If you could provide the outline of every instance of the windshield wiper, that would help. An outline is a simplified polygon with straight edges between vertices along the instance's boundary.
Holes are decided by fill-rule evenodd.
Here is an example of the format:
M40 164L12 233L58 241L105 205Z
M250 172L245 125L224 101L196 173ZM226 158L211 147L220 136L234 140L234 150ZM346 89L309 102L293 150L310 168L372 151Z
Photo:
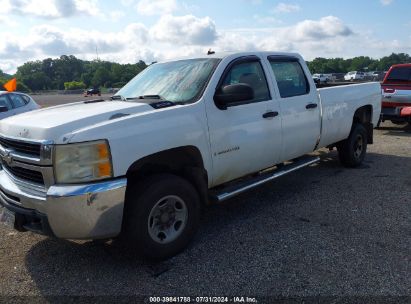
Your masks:
M174 101L170 101L164 98L163 96L159 95L140 95L142 96L134 97L130 97L124 98L122 95L121 97L125 99L121 99L125 101L138 100L145 100L141 102L145 102L151 104L149 105L155 104L159 104L166 105L164 104L171 105L169 104L176 105L183 105L186 103L184 102ZM116 97L121 95L116 95L112 97ZM117 98L115 99L120 99L118 98Z
M114 95L110 97L110 100L116 100L127 101L127 99L121 95Z
M135 97L127 97L127 98L121 95L115 95L111 97L111 100L121 100L125 101L130 100L142 99L151 100L165 100L162 96L158 95L143 95Z

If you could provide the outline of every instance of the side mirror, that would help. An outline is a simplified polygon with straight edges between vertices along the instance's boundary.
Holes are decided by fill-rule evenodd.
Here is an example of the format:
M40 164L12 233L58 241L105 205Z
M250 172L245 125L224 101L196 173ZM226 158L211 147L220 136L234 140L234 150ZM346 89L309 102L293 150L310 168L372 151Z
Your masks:
M218 108L226 111L227 107L235 105L237 103L245 101L254 99L254 92L253 88L249 85L244 83L237 83L239 84L226 85L217 90L216 94L214 96L214 100Z
M7 106L0 106L0 112L7 112L9 110Z

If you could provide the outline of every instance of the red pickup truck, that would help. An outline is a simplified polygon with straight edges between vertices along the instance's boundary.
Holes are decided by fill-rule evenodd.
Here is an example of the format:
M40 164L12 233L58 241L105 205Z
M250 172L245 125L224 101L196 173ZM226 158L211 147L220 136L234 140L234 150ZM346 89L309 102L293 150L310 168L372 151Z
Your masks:
M381 121L389 120L396 124L401 124L405 122L411 123L411 64L399 64L391 66L382 83L382 102Z

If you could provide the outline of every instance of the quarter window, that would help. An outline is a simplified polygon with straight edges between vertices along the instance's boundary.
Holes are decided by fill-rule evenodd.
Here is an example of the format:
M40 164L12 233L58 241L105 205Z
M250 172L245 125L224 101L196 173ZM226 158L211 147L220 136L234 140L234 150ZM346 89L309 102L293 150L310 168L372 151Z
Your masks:
M244 83L249 85L253 88L254 92L254 99L247 102L248 103L268 100L270 99L270 95L265 75L261 65L259 61L254 61L250 62L242 62L234 65L225 76L223 81L222 86L240 83Z
M308 94L310 90L309 86L308 81L301 66L298 61L294 60L286 61L288 60L282 61L270 60L270 64L275 76L280 95L282 98L286 98L290 97L303 95Z
M21 98L23 98L26 105L27 104L30 102L30 97L29 97L25 95L21 95Z

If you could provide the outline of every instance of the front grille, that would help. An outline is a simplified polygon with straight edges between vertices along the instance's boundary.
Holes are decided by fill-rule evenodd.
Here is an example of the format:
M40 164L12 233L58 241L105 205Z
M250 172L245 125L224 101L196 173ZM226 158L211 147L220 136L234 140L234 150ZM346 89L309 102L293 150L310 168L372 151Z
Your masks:
M5 148L14 150L18 152L35 156L40 157L41 145L42 144L31 143L3 138L0 137L0 145L4 147Z
M41 172L27 169L20 167L11 167L6 164L3 161L2 165L9 173L16 177L25 181L27 181L42 185L43 186L45 185L43 176Z

